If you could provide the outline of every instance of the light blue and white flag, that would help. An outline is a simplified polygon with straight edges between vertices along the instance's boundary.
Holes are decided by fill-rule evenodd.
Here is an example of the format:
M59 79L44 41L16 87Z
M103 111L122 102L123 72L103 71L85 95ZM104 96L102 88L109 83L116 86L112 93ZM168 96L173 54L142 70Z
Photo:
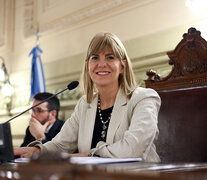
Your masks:
M38 45L34 47L30 53L29 56L32 54L33 55L32 59L31 70L31 97L32 99L34 95L40 92L45 92L46 90L45 80L43 68L40 55L42 52Z

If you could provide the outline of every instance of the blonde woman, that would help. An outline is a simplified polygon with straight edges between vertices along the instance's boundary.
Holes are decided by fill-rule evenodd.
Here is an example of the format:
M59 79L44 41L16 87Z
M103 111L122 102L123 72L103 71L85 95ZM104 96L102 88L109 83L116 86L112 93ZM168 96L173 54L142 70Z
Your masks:
M131 63L126 51L122 43L117 36L111 33L98 33L91 41L89 45L83 72L83 83L85 95L79 100L71 117L66 121L59 134L51 141L43 145L37 142L32 143L32 147L28 147L19 149L15 149L15 154L25 157L29 157L35 152L39 152L42 154L46 154L50 152L65 151L69 153L69 156L97 156L109 158L129 158L140 157L143 161L154 162L159 162L160 160L155 148L154 141L158 137L157 117L161 102L159 96L154 90L140 87L137 87L132 69Z

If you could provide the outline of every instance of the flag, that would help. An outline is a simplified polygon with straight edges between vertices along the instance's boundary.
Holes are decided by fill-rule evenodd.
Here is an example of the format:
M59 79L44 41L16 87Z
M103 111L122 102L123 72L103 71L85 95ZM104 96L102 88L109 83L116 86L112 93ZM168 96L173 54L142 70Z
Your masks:
M31 70L31 97L32 99L34 95L40 92L44 92L46 91L45 80L43 68L40 55L42 52L38 45L34 47L28 56L33 55L32 59Z

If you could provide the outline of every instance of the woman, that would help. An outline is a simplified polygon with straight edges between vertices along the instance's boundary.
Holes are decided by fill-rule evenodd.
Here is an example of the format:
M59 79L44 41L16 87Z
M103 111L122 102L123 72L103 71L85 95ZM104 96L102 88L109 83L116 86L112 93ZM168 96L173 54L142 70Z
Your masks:
M92 39L88 49L83 76L83 82L85 94L78 102L72 115L65 123L60 132L53 140L43 145L39 143L34 142L32 146L21 150L16 149L14 154L29 157L35 152L39 152L43 154L50 152L63 151L67 151L70 156L93 156L121 158L127 158L140 157L144 161L156 162L160 161L159 157L156 152L154 141L157 137L158 133L157 122L157 118L160 105L160 99L158 95L154 90L145 88L137 87L132 69L130 60L122 43L117 36L111 33L99 33ZM73 154L77 149L79 153Z

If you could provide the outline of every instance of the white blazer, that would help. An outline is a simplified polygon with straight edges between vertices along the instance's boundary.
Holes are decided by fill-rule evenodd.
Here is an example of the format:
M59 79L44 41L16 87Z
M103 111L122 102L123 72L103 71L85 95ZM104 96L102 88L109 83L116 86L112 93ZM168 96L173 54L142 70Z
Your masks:
M154 141L158 135L157 119L161 101L159 96L154 89L138 87L133 93L132 97L129 99L122 93L121 89L119 89L113 109L107 135L106 142L100 141L94 149L90 149L92 140L97 108L98 95L94 95L94 99L90 105L86 101L86 97L84 96L79 100L72 115L64 124L60 132L51 141L44 144L35 145L40 147L42 154L47 153L50 151L66 151L72 153L78 149L79 152L90 152L101 157L128 158L140 157L143 161L156 162L160 161L159 157L156 152Z

